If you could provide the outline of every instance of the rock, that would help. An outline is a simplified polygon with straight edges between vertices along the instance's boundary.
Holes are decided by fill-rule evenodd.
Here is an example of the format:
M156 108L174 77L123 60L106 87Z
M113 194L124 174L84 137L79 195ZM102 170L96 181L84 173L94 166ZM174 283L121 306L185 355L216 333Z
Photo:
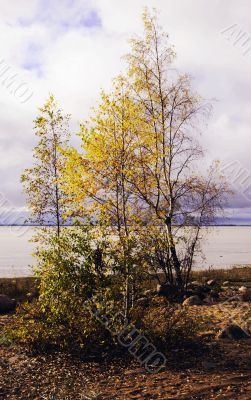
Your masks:
M204 303L209 304L213 304L216 300L220 299L218 298L220 297L218 292L214 290L211 290L211 291L203 300Z
M157 285L157 293L159 296L172 297L176 296L178 293L178 288L176 286L172 285L164 284L160 284L162 285Z
M246 293L248 290L249 289L245 286L241 286L239 289L239 292L242 293Z
M197 287L197 290L202 293L209 293L211 289L206 285L201 285Z
M247 302L251 301L251 290L250 290L246 291L246 292L242 294L241 299L242 297L242 301Z
M229 281L225 281L224 283L223 281L223 286L229 286L230 284L230 282Z
M190 297L196 295L197 295L197 291L192 289L188 289L187 291L186 289L186 293L185 298Z
M251 301L251 289L246 287L247 286L243 286L239 288L239 292L241 293L241 300L244 301Z
M197 281L193 281L192 283L191 281L191 286L201 286L201 283Z
M251 339L251 335L250 335L244 330L240 327L238 325L232 324L233 325L226 326L218 335L218 339L229 339L234 340L247 339Z
M216 280L212 279L208 281L207 280L207 285L211 287L218 285L217 284Z
M208 296L202 301L205 303L210 305L213 304L213 301L211 297L209 296Z
M196 290L208 292L210 291L210 289L207 284L196 281L194 281L190 283L187 287L191 289Z
M3 294L0 294L0 314L3 314L8 313L15 310L16 305L16 301L7 296Z
M218 297L220 297L218 292L215 290L211 290L210 294L211 298L216 300L220 298Z
M206 285L205 285L199 284L201 285L195 286L193 290L194 294L195 295L199 296L202 301L209 293L210 292L210 288Z
M195 295L194 296L188 297L188 298L184 300L183 305L187 305L191 306L196 305L201 305L203 304L200 298L198 297L200 296Z

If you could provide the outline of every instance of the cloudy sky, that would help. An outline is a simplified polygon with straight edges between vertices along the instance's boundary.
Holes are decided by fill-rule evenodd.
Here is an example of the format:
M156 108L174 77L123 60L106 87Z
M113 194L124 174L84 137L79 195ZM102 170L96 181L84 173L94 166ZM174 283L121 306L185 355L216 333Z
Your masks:
M128 37L142 32L141 15L144 6L155 7L159 10L160 21L177 51L176 66L183 72L189 73L193 78L193 85L202 96L213 101L214 111L202 135L202 140L207 152L207 161L214 159L221 159L230 181L237 193L229 206L229 214L233 222L251 222L251 58L251 3L247 0L213 0L209 2L204 0L68 0L0 0L0 185L0 223L4 209L20 211L24 211L25 203L19 178L21 171L32 163L32 149L35 143L33 128L33 121L37 113L37 108L44 103L49 93L53 93L64 110L72 115L72 130L77 133L79 123L87 117L91 106L95 104L101 88L109 89L112 78L122 71L124 66L121 56L128 51ZM15 91L11 83L11 76L15 82Z

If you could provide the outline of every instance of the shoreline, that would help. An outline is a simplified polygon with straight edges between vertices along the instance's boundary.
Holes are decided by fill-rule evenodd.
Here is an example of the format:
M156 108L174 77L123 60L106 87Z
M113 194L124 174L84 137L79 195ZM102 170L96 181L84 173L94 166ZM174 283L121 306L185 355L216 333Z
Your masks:
M228 281L231 282L251 282L251 264L247 265L241 265L231 266L227 268L210 268L198 270L194 269L191 275L191 281L203 281L211 279L215 279L220 282ZM22 299L27 297L27 294L36 293L38 290L39 278L32 276L25 276L21 277L0 277L0 294L4 294L17 299ZM152 283L156 282L153 279Z
M200 274L204 273L206 274L210 273L210 274L215 271L216 274L220 272L224 273L233 271L234 270L238 270L251 268L251 261L250 263L238 264L234 264L226 266L220 266L222 265L217 266L213 266L205 267L200 269L195 266L192 271L195 274ZM14 280L35 279L37 278L33 275L25 275L15 276L17 275L11 276L1 276L0 274L0 282L3 280L10 280L8 281Z

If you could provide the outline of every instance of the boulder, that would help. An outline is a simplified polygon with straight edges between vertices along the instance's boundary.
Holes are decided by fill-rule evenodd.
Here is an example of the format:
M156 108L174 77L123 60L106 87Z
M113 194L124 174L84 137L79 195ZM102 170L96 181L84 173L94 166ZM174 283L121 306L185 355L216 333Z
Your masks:
M0 294L0 314L3 314L8 313L15 310L16 305L16 301L7 296L3 294Z
M197 281L192 281L190 285L193 286L201 286L201 283Z
M212 279L207 281L207 285L211 287L218 285L217 284L216 280Z
M244 293L243 293L241 297L242 299L242 301L247 302L251 301L251 291L250 289L248 290Z
M249 289L245 286L241 286L239 289L239 292L242 293L246 293L248 290Z
M188 297L188 298L184 300L183 305L193 306L194 305L201 305L203 304L199 296L195 295L194 296Z
M208 296L204 299L203 300L204 303L209 305L213 304L213 301L211 297L209 296Z
M203 303L204 302L208 304L212 304L216 301L219 300L219 293L215 290L211 290L211 292L203 299Z
M247 286L243 286L239 288L239 292L241 293L241 300L244 301L251 301L251 289L246 287Z
M218 335L218 339L225 339L236 340L247 339L251 339L251 335L239 326L234 324L233 324L226 326Z
M210 290L210 289L207 285L203 285L201 284L193 287L192 291L190 290L191 295L196 295L202 300L209 294Z
M211 290L210 295L211 298L215 300L219 299L219 297L220 297L218 292L215 290Z
M159 285L161 284L157 285L157 295L162 296L168 297L172 297L177 296L178 292L178 288L176 286L172 285L164 284Z
M201 285L197 287L197 290L202 293L209 293L211 290L211 288L206 285Z

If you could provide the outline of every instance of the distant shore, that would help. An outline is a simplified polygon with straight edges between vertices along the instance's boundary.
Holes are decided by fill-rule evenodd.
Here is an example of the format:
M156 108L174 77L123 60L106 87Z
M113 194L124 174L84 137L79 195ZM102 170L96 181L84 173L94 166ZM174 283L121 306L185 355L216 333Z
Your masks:
M240 265L232 267L221 269L213 268L215 269L193 270L191 279L194 280L215 279L222 282L224 281L241 282L251 281L251 264L249 265ZM17 299L21 299L25 297L29 293L33 293L36 291L39 284L39 279L30 275L29 277L16 277L0 278L0 294L5 294L9 296Z

